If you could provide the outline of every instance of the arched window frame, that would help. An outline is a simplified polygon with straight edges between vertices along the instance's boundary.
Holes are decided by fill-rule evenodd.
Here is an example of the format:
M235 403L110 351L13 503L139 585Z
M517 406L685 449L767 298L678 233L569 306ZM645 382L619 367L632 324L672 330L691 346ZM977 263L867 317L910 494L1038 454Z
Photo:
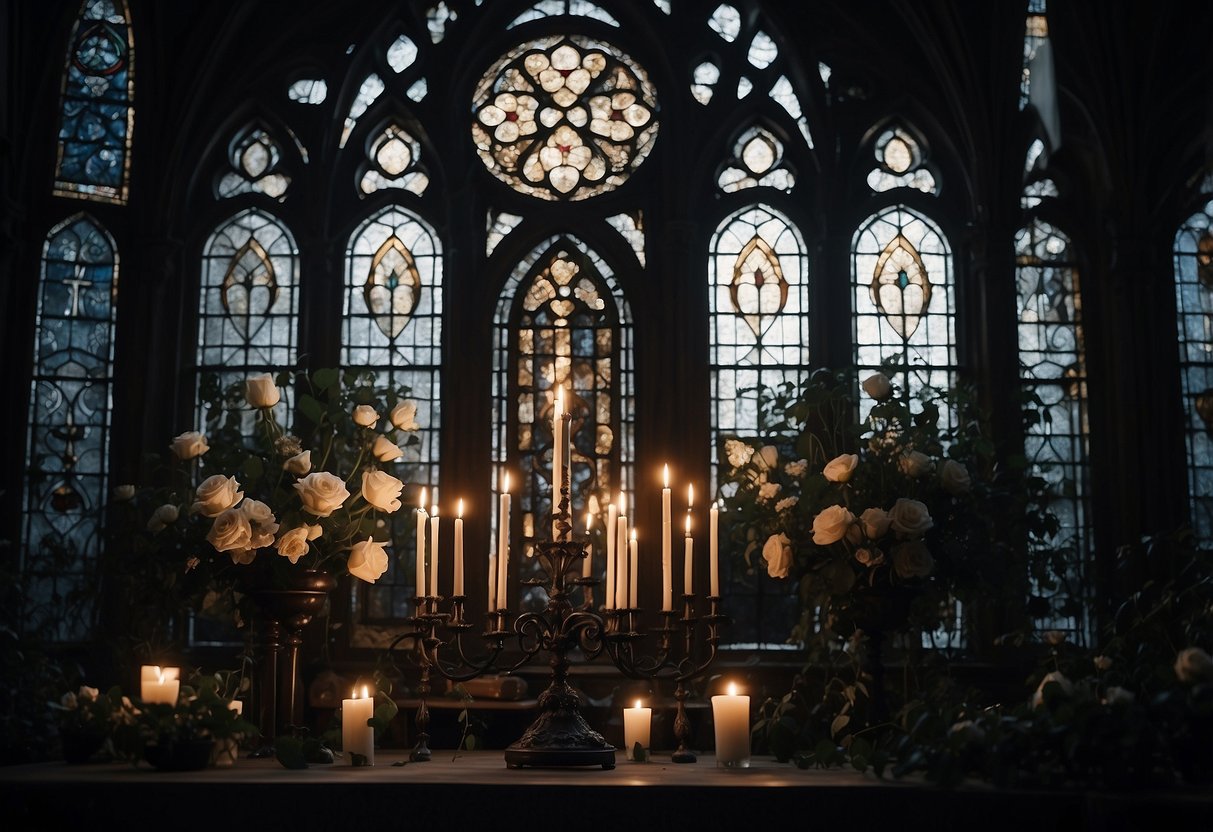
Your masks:
M1185 415L1185 437L1190 521L1198 540L1206 540L1213 535L1213 427L1213 342L1213 201L1209 201L1185 220L1176 231L1173 247L1173 261L1176 301L1182 410Z

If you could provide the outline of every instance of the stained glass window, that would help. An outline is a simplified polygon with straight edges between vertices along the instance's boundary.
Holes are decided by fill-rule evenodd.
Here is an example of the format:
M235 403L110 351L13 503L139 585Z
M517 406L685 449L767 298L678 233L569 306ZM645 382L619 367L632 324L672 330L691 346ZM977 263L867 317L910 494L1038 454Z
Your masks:
M426 12L427 26L433 43L437 44L445 37L447 24L457 19L457 13L444 2L440 2Z
M1046 0L1029 0L1025 29L1019 103L1019 109L1024 109L1030 101L1033 66L1041 52L1042 48L1046 48L1049 35L1046 11Z
M778 49L772 38L764 32L760 31L755 34L746 57L749 63L760 70L764 69L772 63L778 55Z
M345 368L374 372L376 386L386 388L408 387L408 397L417 404L418 443L403 447L405 456L395 464L394 475L408 483L426 485L437 503L440 424L443 294L442 245L436 233L421 217L400 206L388 206L364 221L352 235L347 250L341 365ZM405 565L415 557L415 537L410 534L415 519L410 512L399 512L393 517L394 540L405 548L390 559L389 571L374 584L358 588L365 592L365 604L358 616L363 624L384 623L411 615L415 571ZM371 638L377 632L370 626L360 626L357 636Z
M387 61L391 69L398 74L413 64L418 54L418 48L413 40L407 36L402 34L388 47L386 54Z
M599 6L586 0L542 0L517 16L506 28L513 28L524 23L553 16L567 15L587 17L616 27L620 26L619 22L605 10Z
M472 135L479 155L491 174L521 193L548 200L581 200L619 187L647 157L658 131L656 92L645 71L617 48L582 36L555 36L520 44L493 64L481 79L474 94Z
M707 105L710 101L714 93L714 87L718 83L721 73L719 67L711 61L704 61L695 67L693 71L691 89L692 95L700 104Z
M524 220L522 216L502 211L489 210L487 218L486 256L491 256L497 245Z
M734 7L728 4L720 4L713 12L708 21L710 28L714 31L724 40L731 43L735 40L740 32L741 18L739 11Z
M290 100L300 103L315 105L323 103L327 96L327 83L322 79L301 79L291 84L288 89L288 96Z
M631 312L608 265L577 239L561 235L542 242L514 270L499 299L494 322L494 490L499 490L502 472L512 471L514 527L512 557L519 578L536 577L537 562L527 557L537 540L550 539L552 448L551 419L557 385L564 388L566 406L572 414L571 455L571 492L574 510L582 516L592 496L600 506L607 506L624 486L632 484L634 397ZM524 595L524 609L540 607L547 602L541 589L528 589Z
M777 103L792 117L810 149L814 149L814 144L807 120L799 99L789 79L781 75L770 89L770 96ZM742 98L740 86L738 93Z
M228 158L231 169L223 174L216 183L217 197L224 198L252 192L262 193L270 197L280 200L284 197L291 180L280 168L282 154L279 146L262 127L253 125L244 130L230 143Z
M956 378L955 303L950 248L938 227L928 218L905 205L889 206L868 219L853 237L852 254L855 306L853 323L856 364L862 378L886 362L898 362L901 368L894 374L903 394L917 398L920 390L945 391L954 385ZM861 417L865 417L872 404L870 397L860 397Z
M376 74L372 73L362 83L344 122L343 131L339 143L339 148L344 148L358 120L382 93L385 88L383 80Z
M874 150L878 166L868 174L867 183L874 191L882 192L901 187L912 187L925 193L936 194L937 188L934 176L923 164L923 158L920 144L902 127L893 127L883 131L877 139Z
M298 250L291 232L275 217L258 209L248 209L237 214L213 231L203 251L199 309L197 362L200 382L213 376L222 387L260 372L274 373L295 366L297 357L298 281ZM207 413L199 410L199 430L206 424ZM289 389L281 407L289 410L291 398Z
M727 193L754 187L770 187L789 192L795 186L795 174L785 165L783 144L769 130L756 126L745 130L734 144L732 157L718 177L717 186Z
M1177 232L1174 247L1174 265L1178 319L1182 405L1185 415L1189 495L1193 530L1200 541L1213 538L1213 200L1187 219Z
M85 0L72 30L63 82L54 191L57 195L124 204L127 199L131 145L134 117L133 97L134 67L133 33L130 24L129 13L123 0Z
M633 213L624 213L606 217L606 221L629 243L641 266L645 265L646 260L643 212L638 209Z
M88 584L101 544L102 508L107 496L107 485L115 299L118 275L118 254L113 240L103 227L87 216L77 214L51 229L44 244L37 315L30 403L25 504L23 514L23 574L30 583L28 624L57 622L57 637L68 641L85 635L87 622L74 613L90 614L73 607L73 596Z
M1018 311L1018 338L1021 385L1041 400L1041 420L1028 428L1024 451L1036 474L1049 482L1054 496L1049 505L1059 520L1060 530L1049 545L1052 555L1042 561L1053 568L1031 576L1035 607L1049 606L1036 612L1038 630L1058 629L1070 632L1079 644L1088 632L1085 619L1086 571L1090 548L1086 377L1079 279L1069 239L1062 231L1036 218L1015 234Z
M428 81L424 78L418 78L406 91L406 96L416 102L422 101L428 93Z
M388 124L370 144L368 160L362 164L359 187L363 194L369 194L384 189L404 189L419 196L424 193L429 184L429 176L420 164L421 144L406 130L397 124Z

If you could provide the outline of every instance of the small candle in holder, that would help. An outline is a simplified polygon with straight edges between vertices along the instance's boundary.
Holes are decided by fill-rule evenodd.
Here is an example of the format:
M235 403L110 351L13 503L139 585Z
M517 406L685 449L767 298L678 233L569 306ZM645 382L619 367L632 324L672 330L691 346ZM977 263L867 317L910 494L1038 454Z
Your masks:
M583 563L582 576L588 578L592 576L593 568L593 543L591 538L592 528L593 514L587 511L586 518L586 533L587 537L586 554Z
M350 757L351 765L374 766L374 730L367 722L373 715L374 699L368 696L367 686L362 687L362 697L358 699L356 689L352 695L356 698L344 699L342 703L342 749ZM365 762L355 760L355 754L365 758Z
M746 695L737 695L735 683L729 683L726 695L716 695L711 698L714 724L716 760L718 767L735 768L748 768L750 764L750 697Z
M175 667L141 666L141 698L145 704L164 704L175 705L178 699L180 684L179 677L180 669Z
M647 761L647 752L649 748L651 736L651 719L652 709L648 707L642 707L640 700L636 700L634 707L624 709L624 734L626 759L633 761ZM637 756L635 752L638 744L643 752L644 756Z

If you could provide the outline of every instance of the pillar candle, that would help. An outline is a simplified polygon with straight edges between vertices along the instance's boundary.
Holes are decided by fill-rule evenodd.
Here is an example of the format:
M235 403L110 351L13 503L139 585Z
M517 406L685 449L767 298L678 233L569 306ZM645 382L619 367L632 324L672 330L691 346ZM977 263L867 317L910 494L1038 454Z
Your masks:
M425 505L427 490L422 488L420 497L419 506L416 512L417 527L416 532L416 563L415 578L416 594L418 598L424 597L426 585L425 576L425 555L426 551L425 538L425 530L426 520Z
M710 595L718 598L720 594L719 583L718 527L718 507L714 502L709 513L709 546L710 568Z
M141 666L141 698L145 704L161 704L176 705L179 693L180 685L179 675L181 670L175 667Z
M638 608L638 581L637 577L638 567L638 547L636 530L633 528L631 535L629 556L629 607L633 609Z
M350 758L351 766L354 762L353 755L358 754L366 757L366 765L374 765L374 729L367 723L373 716L374 699L369 697L367 689L364 685L361 698L357 698L357 690L352 693L353 698L342 700L342 732L343 750Z
M636 700L634 708L624 708L624 738L626 759L635 761L637 758L634 753L637 744L646 751L649 749L651 737L651 717L652 709L648 707L642 707L640 700Z
M560 540L557 524L561 494L563 471L563 465L562 454L564 445L562 437L564 401L562 388L558 388L556 393L552 423L553 445L552 498L552 541Z
M617 525L618 507L613 501L608 508L608 517L604 532L606 543L605 601L605 609L612 609L616 608L615 595L615 556L617 533Z
M729 768L748 768L750 764L750 750L749 695L737 695L735 683L729 683L727 695L716 695L712 697L712 707L715 737L715 746L717 766Z
M509 493L509 476L508 472L504 475L502 495L500 495L498 529L497 578L496 604L498 610L508 609L507 602L507 588L509 539L511 504L511 497Z
M431 579L430 588L430 594L435 598L439 596L438 587L439 543L439 522L438 507L436 503L432 508L432 515L430 519L430 575Z
M457 516L454 525L454 559L453 588L452 595L464 597L463 531L463 518L464 504L462 498L458 502Z
M593 571L593 542L591 536L593 515L589 512L586 513L586 534L587 538L586 553L583 563L582 575L586 578L592 577Z
M497 561L497 557L494 552L490 552L487 571L487 611L492 614L496 609L496 599L498 578L496 565Z
M672 522L671 493L669 485L669 473L668 464L663 466L662 517L662 611L668 611L673 609L672 600Z
M693 539L691 536L691 516L689 512L686 516L684 548L684 595L693 595Z

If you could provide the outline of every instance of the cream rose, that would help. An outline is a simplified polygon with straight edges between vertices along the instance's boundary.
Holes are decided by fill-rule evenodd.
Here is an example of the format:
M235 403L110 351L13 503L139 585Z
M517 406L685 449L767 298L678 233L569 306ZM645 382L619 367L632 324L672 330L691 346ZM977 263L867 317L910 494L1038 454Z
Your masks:
M420 427L416 420L417 404L409 399L398 403L391 411L389 417L391 422L397 429L405 431L418 431Z
M778 466L778 452L774 445L765 445L750 459L756 467L763 471L773 470Z
M172 504L163 504L156 509L152 515L162 523L169 525L175 523L179 518L179 510L177 506Z
M307 526L307 540L310 541L320 538L322 536L323 530L322 526L318 524L312 524Z
M1213 681L1213 660L1208 653L1198 647L1189 647L1179 652L1174 664L1174 670L1179 680L1184 683L1206 682Z
M78 690L77 696L81 699L94 701L98 700L100 693L99 689L82 685Z
M275 545L279 555L288 558L293 565L309 551L308 534L309 528L306 524L292 529L280 536Z
M754 449L748 444L736 439L728 439L725 443L724 448L729 464L734 468L738 468L748 463L754 454Z
M778 483L764 482L760 484L758 492L758 499L764 502L768 502L776 497L781 490L781 485Z
M236 506L244 496L239 484L234 477L227 477L220 474L216 474L209 477L199 484L195 492L195 501L192 506L193 510L213 519L223 512Z
M933 521L925 504L919 501L907 498L899 498L889 512L890 525L894 532L903 537L919 537L933 527Z
M955 460L948 459L944 462L940 470L940 482L944 489L954 496L958 496L967 493L971 487L971 477L965 465Z
M342 479L328 472L313 472L294 484L305 510L318 517L328 517L343 504L350 495Z
M850 480L858 464L858 454L843 454L828 462L823 470L824 477L831 482L844 483Z
M187 431L176 436L170 443L170 448L174 455L183 460L188 460L200 456L209 450L206 438L200 431Z
M926 545L920 540L914 540L901 543L894 547L891 553L893 569L899 577L904 579L926 577L931 573L934 563L932 555Z
M309 473L312 467L311 454L311 450L306 450L292 456L283 462L283 470L291 474L298 476L303 476Z
M245 500L240 506L240 510L248 520L252 529L252 537L250 543L251 548L260 548L271 544L279 527L276 519L268 505L262 502L250 498Z
M900 468L907 476L914 478L919 478L925 476L932 470L933 464L930 458L924 453L917 451L910 451L902 455L899 462Z
M842 539L855 521L854 515L844 507L839 505L834 505L826 508L815 517L813 523L813 542L819 545L829 545Z
M136 488L133 484L124 484L115 487L113 490L113 498L118 501L123 502L129 501L135 496Z
M808 462L804 459L800 459L795 461L787 463L784 467L785 473L790 477L799 479L807 473L808 467Z
M206 538L216 550L222 552L250 548L252 537L252 529L247 517L238 509L227 509L217 516L207 534Z
M889 513L879 508L873 507L865 510L860 516L860 522L865 536L871 540L878 540L888 532L891 521Z
M354 408L352 417L354 422L359 425L365 427L373 427L378 421L379 415L373 408L368 405L359 405Z
M882 401L888 398L892 395L892 386L890 380L882 373L878 372L870 376L862 382L862 389L872 398L877 401Z
M781 532L770 536L765 543L762 550L762 556L767 565L768 575L772 578L784 578L788 576L793 554L789 539L786 534Z
M364 581L373 583L386 572L388 565L388 557L383 546L369 537L366 541L356 543L352 548L347 564L350 574Z
M372 447L372 452L376 459L382 462L388 462L396 460L403 456L403 451L396 445L385 437L381 435L376 437L376 439Z
M387 473L380 471L369 471L363 473L362 484L362 495L366 502L378 510L388 513L393 513L401 508L399 497L404 486L403 482Z
M246 378L245 389L245 397L248 404L255 408L272 408L280 401L281 397L279 389L271 375L266 373Z

